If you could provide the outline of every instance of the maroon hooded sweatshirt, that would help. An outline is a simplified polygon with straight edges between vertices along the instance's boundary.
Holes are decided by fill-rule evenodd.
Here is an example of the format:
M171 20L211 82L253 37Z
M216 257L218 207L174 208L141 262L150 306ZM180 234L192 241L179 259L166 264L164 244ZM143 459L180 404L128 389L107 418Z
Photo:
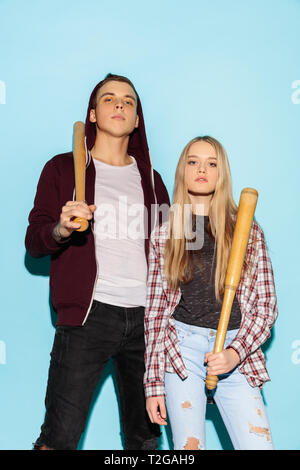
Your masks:
M25 245L30 255L34 257L51 256L50 281L50 288L52 304L58 315L57 325L66 325L79 326L84 323L88 315L92 302L97 273L97 268L95 252L95 245L92 221L86 232L73 232L70 238L62 243L56 242L52 236L53 230L60 218L61 209L68 200L73 200L75 192L73 154L69 152L55 156L45 164L40 177L34 202L34 206L29 215L29 225L26 232ZM160 176L152 167L147 141L141 104L138 96L137 111L139 118L139 126L134 130L129 139L128 154L135 158L140 173L145 205L148 214L147 235L145 239L145 256L148 261L149 240L150 234L154 227L151 218L151 204L170 204L168 193ZM95 169L93 160L87 151L86 182L86 201L88 205L94 204L95 176ZM93 147L96 136L96 129L95 124L89 121L89 117L92 101L102 81L94 89L90 98L85 125L86 133L86 146L89 151Z

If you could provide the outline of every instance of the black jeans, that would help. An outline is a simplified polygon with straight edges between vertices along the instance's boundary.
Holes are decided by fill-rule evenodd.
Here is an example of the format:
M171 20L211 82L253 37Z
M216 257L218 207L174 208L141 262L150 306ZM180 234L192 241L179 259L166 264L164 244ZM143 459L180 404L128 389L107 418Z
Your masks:
M121 418L125 449L157 449L157 438L160 434L158 426L151 423L146 412L143 386L144 364L144 307L126 308L114 306L95 301L85 324L79 327L57 326L51 357L46 397L46 413L40 436L35 444L35 450L44 445L53 449L75 450L84 429L93 393L108 360L112 357L116 376L120 399Z

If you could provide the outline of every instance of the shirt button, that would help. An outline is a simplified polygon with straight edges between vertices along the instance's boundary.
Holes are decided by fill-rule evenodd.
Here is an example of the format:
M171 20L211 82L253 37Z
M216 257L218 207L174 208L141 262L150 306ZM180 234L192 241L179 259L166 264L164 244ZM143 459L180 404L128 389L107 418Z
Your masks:
M215 332L214 334L214 331L210 330L210 334L209 332L210 336L214 336Z

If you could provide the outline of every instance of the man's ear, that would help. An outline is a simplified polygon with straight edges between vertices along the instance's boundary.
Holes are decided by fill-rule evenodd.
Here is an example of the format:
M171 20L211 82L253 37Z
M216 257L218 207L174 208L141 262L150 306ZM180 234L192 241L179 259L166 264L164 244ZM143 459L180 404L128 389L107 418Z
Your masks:
M94 123L96 122L96 118L95 109L91 109L90 112L89 118L90 122Z
M138 128L139 122L139 117L137 114L136 119L135 128Z

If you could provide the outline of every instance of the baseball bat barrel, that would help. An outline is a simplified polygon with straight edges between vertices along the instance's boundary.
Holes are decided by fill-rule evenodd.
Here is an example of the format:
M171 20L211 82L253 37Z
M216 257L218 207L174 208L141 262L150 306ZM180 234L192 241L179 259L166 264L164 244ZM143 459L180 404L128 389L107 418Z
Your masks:
M78 121L74 123L73 132L73 158L74 162L75 184L75 201L85 201L85 183L86 161L85 138L85 126L83 122ZM80 217L76 217L73 221L82 225L76 230L80 232L87 230L89 224L87 220Z
M241 191L234 232L227 270L225 280L225 286L221 312L214 346L214 353L221 352L223 349L233 302L234 298L240 279L251 228L258 198L258 192L252 188L246 188ZM215 390L218 381L218 377L213 375L207 375L206 380L206 386L208 390Z

